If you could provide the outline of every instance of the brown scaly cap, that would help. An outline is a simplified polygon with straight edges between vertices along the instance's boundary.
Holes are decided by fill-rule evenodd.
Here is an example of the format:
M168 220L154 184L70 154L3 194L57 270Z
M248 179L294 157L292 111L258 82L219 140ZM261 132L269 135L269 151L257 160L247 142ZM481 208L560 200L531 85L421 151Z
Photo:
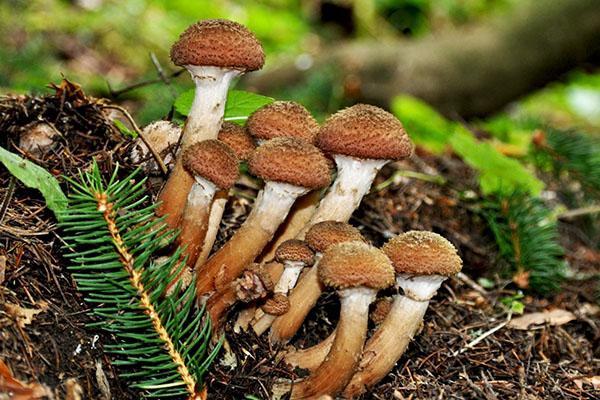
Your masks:
M276 101L258 109L247 120L246 126L250 135L257 139L263 140L267 140L279 137L297 137L313 144L320 126L307 109L298 103L286 101Z
M394 269L388 257L380 250L370 245L360 242L347 242L333 245L324 252L318 268L319 279L326 285L338 289L350 288L354 287L365 286L374 289L383 289L393 285L395 278Z
M314 260L314 253L304 241L296 239L289 239L280 244L275 253L275 257L276 261L283 263L287 261L291 261L300 262L306 265L311 265Z
M366 239L362 235L358 229L347 223L334 221L323 221L312 226L306 233L305 240L314 251L322 253L330 246L339 243L356 241L361 242L366 242Z
M200 176L215 184L219 189L227 189L231 187L239 177L238 161L232 149L223 143L217 140L206 140L194 144L184 151L182 158L184 167L193 175Z
M227 122L223 122L220 130L217 139L230 147L233 151L238 159L243 161L247 160L250 154L255 148L255 144L253 139L242 126L234 123Z
M409 156L412 152L413 146L400 121L391 114L378 107L362 104L357 105L344 109L332 115L324 124L318 134L316 140L317 146L327 153L345 155L365 159L381 159L398 160Z
M279 316L284 314L288 311L290 307L290 303L288 297L281 293L274 293L273 297L269 298L261 308L265 313L272 315Z
M441 236L432 232L424 231L410 231L392 238L381 248L391 260L397 273L416 275L437 275L450 276L459 272L462 267L462 261L455 247L447 240Z
M171 59L176 65L183 66L187 65L204 66L212 66L250 71L262 68L264 61L264 52L261 44L247 28L240 24L232 21L219 19L211 19L198 22L188 27L180 36L171 49Z
M249 171L264 180L286 183L310 189L318 189L329 185L331 181L330 169L326 158L318 148L301 139L280 137L265 142L252 153L248 161Z

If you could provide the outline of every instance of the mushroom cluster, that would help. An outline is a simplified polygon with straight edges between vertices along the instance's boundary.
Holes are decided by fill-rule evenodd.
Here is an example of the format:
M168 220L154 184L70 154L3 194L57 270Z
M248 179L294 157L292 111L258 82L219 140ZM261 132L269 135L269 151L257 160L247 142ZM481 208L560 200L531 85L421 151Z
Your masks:
M198 301L206 306L215 337L219 336L233 306L240 302L246 304L235 325L239 329L250 329L282 351L279 357L291 366L307 369L311 374L299 382L279 382L273 392L290 393L291 399L306 399L324 396L354 398L381 380L394 366L417 331L431 298L446 278L458 272L462 264L456 250L447 240L432 232L407 232L394 237L380 249L373 246L348 221L368 191L379 170L388 163L411 156L413 146L400 121L391 114L375 106L358 104L335 113L320 126L307 109L294 102L276 101L255 111L243 126L223 122L224 107L230 82L243 73L262 68L264 53L258 40L242 25L227 20L207 20L191 25L171 48L171 60L189 71L196 85L196 94L190 113L182 131L172 170L159 196L158 214L169 227L181 230L178 241L187 272L194 275ZM230 189L239 178L239 163L245 163L247 172L265 182L245 222L221 248L213 248ZM303 349L282 348L294 338L321 295L330 289L337 292L340 310L337 326L330 336L315 346ZM369 333L369 308L372 303L378 304L372 319L379 321L374 331ZM388 297L390 290L398 294Z

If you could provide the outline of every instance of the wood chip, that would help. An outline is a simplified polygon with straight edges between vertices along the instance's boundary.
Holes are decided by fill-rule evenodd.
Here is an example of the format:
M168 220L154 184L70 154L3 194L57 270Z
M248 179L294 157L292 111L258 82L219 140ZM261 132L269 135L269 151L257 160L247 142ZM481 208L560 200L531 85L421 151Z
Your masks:
M4 280L5 280L6 264L6 256L0 256L0 285L3 284Z
M33 400L45 398L53 399L53 395L49 388L44 385L35 382L31 383L23 383L15 378L7 365L0 359L0 394L5 393L9 393L9 400Z
M572 380L578 388L579 390L583 390L583 385L585 384L590 385L596 390L600 390L600 376L594 376L590 377L584 377Z
M19 327L23 328L27 325L31 324L33 320L36 315L47 310L49 305L43 301L37 303L41 307L37 309L25 308L15 304L9 303L4 304L6 311L17 323Z
M510 328L522 330L535 329L536 326L541 325L548 324L552 326L560 326L576 319L577 319L575 315L567 310L559 309L555 309L553 310L526 314L520 317L512 319L508 324Z

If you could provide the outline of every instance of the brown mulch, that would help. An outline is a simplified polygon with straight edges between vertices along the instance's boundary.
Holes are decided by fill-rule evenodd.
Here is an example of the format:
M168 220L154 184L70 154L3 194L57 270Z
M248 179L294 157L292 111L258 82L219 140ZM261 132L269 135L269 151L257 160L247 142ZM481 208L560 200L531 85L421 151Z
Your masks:
M382 186L367 197L351 221L375 244L379 245L392 235L410 229L428 229L442 234L456 245L465 261L465 271L472 280L484 275L495 283L493 289L484 289L469 280L455 278L445 283L431 304L421 331L391 374L364 399L433 399L437 398L478 399L600 399L600 393L584 380L600 374L600 314L592 305L596 298L597 281L569 282L561 294L549 299L528 295L522 300L528 312L559 308L573 312L578 318L567 324L520 331L503 327L471 347L469 343L507 321L509 312L500 300L515 295L516 287L498 274L496 252L492 236L478 213L473 172L459 160L447 155L441 157L420 153L410 161L385 168L374 187ZM0 167L0 257L6 257L5 279L0 284L0 359L7 363L16 377L25 382L41 382L51 388L58 398L64 398L68 379L74 378L83 390L84 398L97 399L105 398L134 399L140 396L129 389L102 350L102 344L113 340L110 336L84 326L92 320L87 314L89 308L72 280L62 257L62 242L52 214L46 209L39 193L25 188ZM106 172L118 161L130 170L125 157L129 143L113 126L101 101L85 97L78 87L65 82L52 94L41 97L0 97L0 145L16 152L19 135L35 122L49 122L61 135L53 149L40 157L22 154L57 176L73 174L78 168L86 168L95 156ZM234 370L216 363L208 377L210 399L242 399L251 394L262 400L276 379L302 376L303 371L292 371L274 361L278 350L270 348L266 340L248 333L234 334L228 325L228 340L239 365ZM299 346L309 346L326 337L334 327L338 305L334 294L325 294L292 344ZM573 224L560 224L567 256L575 271L600 272L600 255ZM242 222L252 203L244 197L239 197L228 206L221 242ZM447 180L445 185L395 174L397 170L409 170ZM30 322L19 319L17 311L23 309L38 310ZM252 189L240 187L239 192L252 195ZM8 204L6 212L2 213L2 204Z

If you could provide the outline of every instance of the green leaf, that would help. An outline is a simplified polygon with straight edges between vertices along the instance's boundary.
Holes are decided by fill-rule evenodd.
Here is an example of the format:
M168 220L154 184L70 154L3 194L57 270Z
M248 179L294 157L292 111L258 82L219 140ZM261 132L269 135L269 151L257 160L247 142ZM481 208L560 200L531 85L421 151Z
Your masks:
M397 97L392 101L391 108L392 112L400 119L413 141L417 144L435 153L441 153L446 147L453 130L453 123L447 120L429 105L421 100L410 96L403 95Z
M0 147L0 161L9 171L14 176L26 186L40 191L45 199L47 207L52 210L57 217L67 208L67 199L62 190L56 178L43 168L23 158Z
M130 129L121 121L115 118L112 122L119 130L124 136L132 138L136 138L138 136L136 131Z
M273 98L246 91L232 90L228 94L227 102L225 107L224 120L241 124L245 122L249 115L259 108L274 101ZM195 90L191 89L182 93L175 101L174 106L176 111L181 114L187 116L194 100Z
M518 161L507 157L496 150L491 144L479 141L467 130L459 126L450 138L450 143L454 151L469 165L478 171L481 189L484 194L501 193L511 193L517 190L525 191L533 195L539 194L543 187L543 183L539 180Z

